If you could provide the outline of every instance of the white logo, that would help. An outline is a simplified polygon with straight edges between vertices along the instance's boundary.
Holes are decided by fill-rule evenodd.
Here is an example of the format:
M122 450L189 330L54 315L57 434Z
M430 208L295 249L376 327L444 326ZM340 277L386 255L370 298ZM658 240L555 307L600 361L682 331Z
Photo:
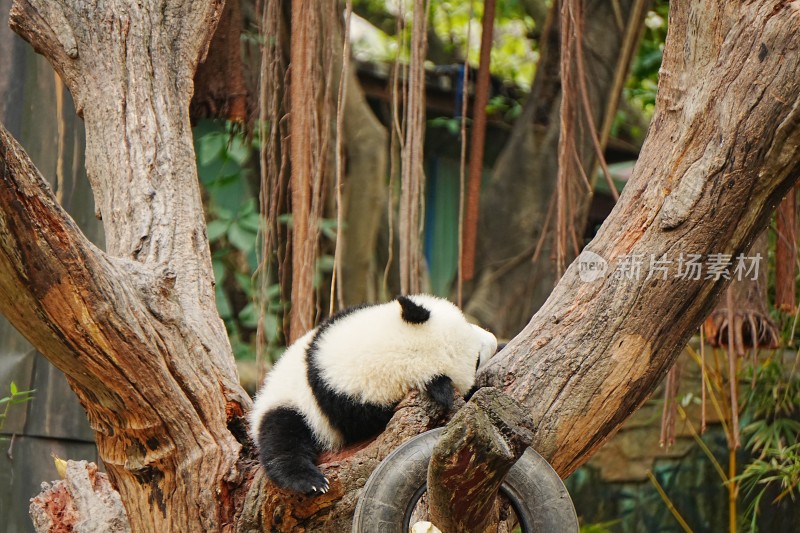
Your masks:
M608 268L608 265L605 259L593 252L589 251L583 251L580 255L577 260L580 279L584 282L593 282L604 277Z

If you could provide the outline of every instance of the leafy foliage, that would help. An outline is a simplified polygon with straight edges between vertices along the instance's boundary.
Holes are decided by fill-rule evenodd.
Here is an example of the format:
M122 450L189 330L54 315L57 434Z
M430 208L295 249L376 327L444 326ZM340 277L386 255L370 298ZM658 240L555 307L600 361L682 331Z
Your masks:
M534 20L525 12L519 1L506 1L497 3L490 71L496 76L526 90L530 88L538 58L536 43L529 38L535 28ZM431 23L436 34L440 36L454 57L464 58L464 50L468 50L467 58L472 66L477 66L479 62L481 31L481 22L483 15L483 2L467 0L432 1ZM466 42L469 33L470 42Z
M584 524L580 526L580 533L612 533L612 527L620 523L620 520L614 520L605 522L589 524Z
M800 422L800 378L795 373L786 378L782 365L770 359L751 371L756 373L751 376L753 385L744 400L743 432L748 438L746 445L756 456L735 479L740 482L743 490L752 498L743 515L751 530L755 531L759 509L770 490L778 490L771 503L776 503L788 496L794 499L800 485Z
M491 73L524 89L530 88L538 58L537 43L528 37L535 31L535 24L518 0L510 0L497 3L493 48L491 52ZM429 23L443 44L447 53L457 62L462 62L467 50L467 58L472 66L478 66L483 2L472 0L432 0ZM399 46L397 35L393 35L395 19L398 15L396 3L384 0L355 0L356 10L366 14L376 28L367 35L365 31L356 35L353 45L353 53L363 60L382 61L407 60L404 51L408 48ZM405 20L410 23L410 13L405 13ZM468 33L470 42L466 42ZM407 10L410 3L406 3Z
M234 125L202 120L194 129L195 146L199 176L205 195L207 222L207 236L211 247L213 268L216 284L215 297L218 311L226 326L235 357L239 359L254 359L256 353L254 336L259 320L259 305L264 308L264 331L270 359L276 360L281 348L283 316L288 307L281 299L280 286L276 283L269 286L266 292L266 301L258 303L254 275L259 266L259 234L265 223L258 206L257 190L258 184L250 181L254 156L259 147L259 139L250 140ZM333 256L323 251L317 261L313 286L320 289L333 270ZM330 242L336 242L336 219L322 219L320 223L321 236ZM292 214L280 215L278 222L291 228Z
M659 70L661 65L667 30L668 10L668 2L659 1L647 15L645 21L645 29L637 56L634 61L629 79L625 89L625 94L630 101L642 109L648 117L652 115L654 109Z
M254 303L254 290L253 275L258 266L257 247L262 218L258 211L257 197L248 180L251 172L250 163L253 151L257 148L257 141L249 142L243 134L232 126L202 120L195 129L195 150L197 155L198 173L206 195L207 235L211 246L213 268L216 284L215 296L218 310L226 325L236 358L255 358L255 349L252 337L258 322L258 309ZM266 335L271 339L277 339L280 326L280 305L276 300L265 320ZM270 291L270 296L277 299L279 292L277 286Z
M19 390L15 382L11 381L9 389L9 395L0 398L0 408L2 408L2 412L0 412L0 429L1 431L9 413L11 406L25 403L33 399L35 390Z
M641 129L646 127L654 111L659 72L663 55L663 51L666 37L669 5L666 0L658 0L645 17L645 29L627 81L623 91L623 97L629 106L627 112L624 107L618 111L612 131L613 135L620 135L619 131L624 126L631 128L630 134L633 138L642 139L646 132ZM631 113L640 115L644 123L631 117Z

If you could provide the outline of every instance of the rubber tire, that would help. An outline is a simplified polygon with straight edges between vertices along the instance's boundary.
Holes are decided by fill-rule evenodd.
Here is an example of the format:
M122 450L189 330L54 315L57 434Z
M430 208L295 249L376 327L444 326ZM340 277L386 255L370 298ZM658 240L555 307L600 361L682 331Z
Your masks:
M443 428L439 428L414 437L387 456L373 472L365 484L355 510L352 533L409 533L411 513L427 486L427 472L432 450ZM579 525L574 506L561 479L547 462L537 453L529 448L511 469L501 488L501 492L507 497L518 516L523 533L574 533L579 531Z

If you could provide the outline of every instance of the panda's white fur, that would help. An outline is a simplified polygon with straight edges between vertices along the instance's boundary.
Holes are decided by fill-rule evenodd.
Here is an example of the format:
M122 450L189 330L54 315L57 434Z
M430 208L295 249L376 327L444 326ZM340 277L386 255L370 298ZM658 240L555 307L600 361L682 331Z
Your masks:
M259 445L258 424L264 414L277 407L293 407L302 412L306 421L310 426L317 440L323 449L333 450L339 448L344 444L340 434L330 423L328 419L321 411L306 378L307 370L305 354L309 344L317 330L313 329L294 342L282 355L266 377L249 415L251 432L255 445Z
M494 335L468 322L458 308L447 300L428 295L415 295L396 299L384 304L366 306L345 311L304 335L289 347L265 379L250 415L251 432L269 477L280 486L306 493L327 491L327 481L313 464L319 451L336 449L351 443L363 426L385 422L396 404L412 389L428 389L436 399L436 391L445 403L448 393L452 402L452 386L465 395L474 386L476 367L496 352L497 344ZM354 423L358 432L348 430Z

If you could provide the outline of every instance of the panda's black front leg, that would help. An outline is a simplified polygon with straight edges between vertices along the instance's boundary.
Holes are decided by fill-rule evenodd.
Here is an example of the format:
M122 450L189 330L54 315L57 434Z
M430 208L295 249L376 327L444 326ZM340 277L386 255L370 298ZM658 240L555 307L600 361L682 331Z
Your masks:
M328 481L315 464L319 451L312 432L302 415L296 410L289 408L280 408L267 412L262 419L258 429L260 460L266 471L268 477L279 487L304 494L317 495L327 492L329 488Z
M448 411L452 408L455 390L452 381L448 376L435 376L426 386L426 390L428 394L434 401L442 406Z

